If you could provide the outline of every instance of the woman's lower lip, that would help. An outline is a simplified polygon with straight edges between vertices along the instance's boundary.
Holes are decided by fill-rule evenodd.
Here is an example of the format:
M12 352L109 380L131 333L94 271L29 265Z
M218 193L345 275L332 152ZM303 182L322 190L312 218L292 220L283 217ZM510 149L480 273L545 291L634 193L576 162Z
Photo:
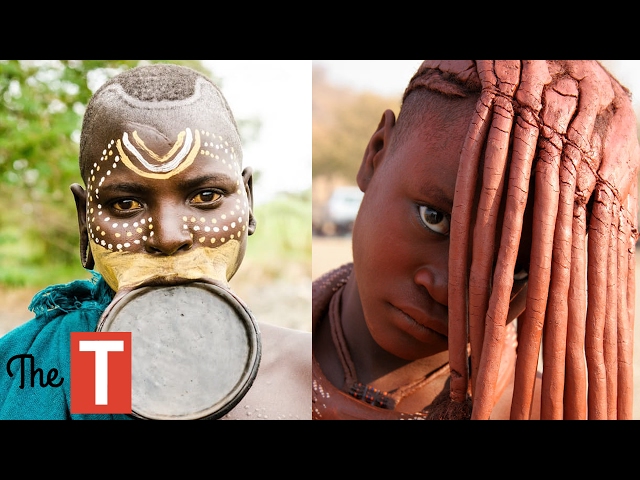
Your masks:
M445 340L447 339L447 336L439 332L433 328L422 323L417 321L414 317L407 313L402 309L395 306L391 304L394 310L398 312L402 316L406 323L412 330L408 332L414 336L418 336L429 335L427 336L436 335Z

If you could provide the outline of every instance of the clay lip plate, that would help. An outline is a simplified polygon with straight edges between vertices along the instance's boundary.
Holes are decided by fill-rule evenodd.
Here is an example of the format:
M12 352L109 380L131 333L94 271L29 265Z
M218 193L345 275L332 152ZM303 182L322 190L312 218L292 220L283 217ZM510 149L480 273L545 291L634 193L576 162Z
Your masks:
M96 331L130 331L132 340L132 416L143 419L217 419L230 411L246 394L257 375L261 354L260 332L251 312L242 301L229 290L214 284L198 282L179 285L137 288L119 296L105 312Z

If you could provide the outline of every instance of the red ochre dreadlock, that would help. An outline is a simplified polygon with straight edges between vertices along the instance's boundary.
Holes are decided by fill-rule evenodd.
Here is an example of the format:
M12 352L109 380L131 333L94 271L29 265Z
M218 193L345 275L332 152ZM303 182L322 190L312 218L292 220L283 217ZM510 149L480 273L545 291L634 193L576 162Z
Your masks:
M542 419L631 419L633 390L633 344L635 244L637 240L637 173L640 157L635 118L628 92L597 61L424 61L404 92L403 103L414 90L423 89L461 97L470 91L480 96L461 154L451 219L449 269L449 349L451 373L450 399L439 418L457 418L465 409L472 419L488 419L492 411L516 262L527 202L533 202L533 220L526 310L518 319L518 345L511 419L530 418L541 344L543 367L540 413ZM500 232L497 225L502 207L505 220ZM533 198L528 199L531 185Z

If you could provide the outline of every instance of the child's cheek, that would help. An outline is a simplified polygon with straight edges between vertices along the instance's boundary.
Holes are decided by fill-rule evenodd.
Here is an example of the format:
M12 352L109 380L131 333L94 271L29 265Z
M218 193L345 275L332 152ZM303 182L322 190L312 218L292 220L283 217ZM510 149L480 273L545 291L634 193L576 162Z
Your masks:
M94 208L89 208L89 214L91 217L88 223L88 230L91 241L104 247L111 251L115 251L138 250L140 245L143 245L146 240L154 235L154 227L152 217L145 218L135 221L119 221L108 216L102 215L97 216L93 215Z
M198 243L207 246L214 246L225 243L230 240L240 240L246 233L248 214L246 197L243 199L237 199L231 209L225 209L223 214L221 209L212 214L203 214L199 216L194 215L182 217L183 224L182 228L189 231L194 243Z

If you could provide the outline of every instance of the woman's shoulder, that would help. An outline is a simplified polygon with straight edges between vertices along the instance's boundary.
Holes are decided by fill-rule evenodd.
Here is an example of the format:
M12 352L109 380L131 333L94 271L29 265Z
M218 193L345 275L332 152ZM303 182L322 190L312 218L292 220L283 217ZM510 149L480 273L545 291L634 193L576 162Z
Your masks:
M261 343L261 359L256 379L244 398L232 411L223 418L228 419L311 419L311 360L312 336L310 332L296 330L264 323L259 324Z
M311 332L282 327L262 322L259 326L261 339L262 351L262 360L269 362L273 361L290 360L295 359L310 369L311 361L312 336Z

